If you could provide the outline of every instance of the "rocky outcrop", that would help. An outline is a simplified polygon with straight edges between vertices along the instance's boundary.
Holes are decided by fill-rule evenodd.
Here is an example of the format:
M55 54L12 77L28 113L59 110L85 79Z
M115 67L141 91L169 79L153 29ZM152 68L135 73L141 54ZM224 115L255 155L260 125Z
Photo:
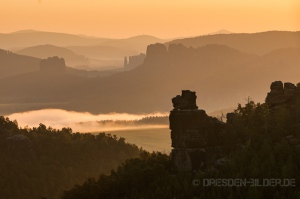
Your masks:
M179 95L172 99L173 104L174 108L170 113L169 119L171 132L172 146L173 148L171 156L172 160L175 170L184 170L189 171L202 169L206 165L209 160L207 158L207 147L209 147L213 144L212 137L222 131L224 124L215 118L208 116L204 110L199 110L196 104L196 93L188 90L183 90L181 97Z
M294 104L297 98L300 98L300 87L297 87L293 84L289 82L284 83L284 84L280 81L276 81L272 83L270 87L271 91L268 93L265 101L271 109L272 108L277 107L283 105L290 105Z
M195 109L199 109L198 108L196 105L196 97L197 99L195 92L193 92L188 90L184 90L183 89L181 97L180 95L178 95L172 99L172 101L174 109L175 110Z
M164 44L157 43L155 44L151 44L147 46L146 57L145 59L145 63L160 63L162 61L166 59L168 53L167 48Z
M52 57L49 57L40 61L40 70L41 72L52 73L64 73L66 72L66 68L65 61L63 58L60 58L56 56Z

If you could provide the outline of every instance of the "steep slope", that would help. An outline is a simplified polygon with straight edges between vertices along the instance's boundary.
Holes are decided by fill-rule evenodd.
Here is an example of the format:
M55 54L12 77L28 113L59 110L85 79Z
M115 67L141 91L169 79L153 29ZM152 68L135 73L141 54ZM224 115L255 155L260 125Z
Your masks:
M209 44L219 44L226 45L244 52L257 54L258 55L262 55L277 49L293 47L300 47L300 31L295 32L281 31L268 31L270 32L252 33L240 33L224 34L208 35L191 38L180 39L167 42L167 45L173 43L178 43L182 44L186 46L198 47L203 46Z
M42 45L30 47L17 51L15 52L18 54L30 56L39 58L44 59L48 57L57 56L61 57L65 59L66 65L73 67L79 66L82 65L89 65L89 61L86 57L81 55L81 56L75 53L68 49L46 44L48 45Z

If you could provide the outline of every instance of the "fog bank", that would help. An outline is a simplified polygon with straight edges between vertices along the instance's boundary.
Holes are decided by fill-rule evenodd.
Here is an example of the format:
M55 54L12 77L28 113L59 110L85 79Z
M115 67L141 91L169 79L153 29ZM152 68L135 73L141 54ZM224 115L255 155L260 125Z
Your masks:
M168 113L162 113L138 114L118 113L114 113L94 115L90 113L86 112L83 113L79 112L69 111L58 109L44 109L42 110L38 110L11 114L6 116L13 120L17 120L20 127L37 127L41 123L48 126L59 129L65 127L69 127L73 129L73 132L98 132L120 130L140 129L155 128L164 128L168 125L152 125L154 124L137 125L129 124L131 125L121 124L117 124L112 121L127 120L127 121L134 120L139 120L146 117L155 116L159 116L159 117L168 115ZM109 119L109 122L97 122L100 121L104 121Z

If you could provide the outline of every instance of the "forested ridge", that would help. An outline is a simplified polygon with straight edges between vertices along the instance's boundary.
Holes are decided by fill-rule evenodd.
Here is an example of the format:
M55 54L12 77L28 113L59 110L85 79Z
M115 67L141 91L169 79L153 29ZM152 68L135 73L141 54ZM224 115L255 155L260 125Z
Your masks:
M98 179L92 178L64 193L63 199L74 199L87 198L91 199L102 198L202 198L268 198L278 199L279 198L300 198L299 184L300 182L300 153L299 144L300 130L298 113L299 106L294 107L294 111L290 112L283 106L270 111L266 104L255 103L251 101L244 106L239 105L235 111L235 118L226 127L227 134L222 141L222 146L221 150L224 155L222 164L215 164L207 166L205 169L193 172L176 172L173 170L172 163L170 156L164 154L144 152L137 158L128 160L108 175L101 174ZM295 181L295 186L220 186L204 186L203 179L257 179L262 182L265 179L291 179Z
M77 133L73 133L71 128L53 129L42 124L35 128L19 128L17 122L1 116L0 119L0 183L0 198L11 199L32 199L44 197L45 198L60 198L63 190L68 190L76 184L82 184L87 178L96 177L101 173L108 173L111 169L115 168L127 159L134 157L138 157L141 151L137 146L126 143L124 138L119 138L110 134L100 133L98 135Z

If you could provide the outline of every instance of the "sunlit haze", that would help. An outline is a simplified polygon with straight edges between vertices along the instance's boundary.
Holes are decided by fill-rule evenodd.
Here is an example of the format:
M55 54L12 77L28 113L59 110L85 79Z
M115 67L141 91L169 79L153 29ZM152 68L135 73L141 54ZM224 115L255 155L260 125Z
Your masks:
M64 127L68 127L72 128L74 132L99 132L117 130L151 128L157 128L168 127L164 125L131 126L127 126L117 125L111 123L105 124L107 125L97 123L97 121L108 120L116 121L117 120L138 120L148 116L164 116L168 113L155 113L142 115L138 115L123 113L115 113L94 115L89 113L81 113L72 111L68 111L57 109L49 109L43 110L32 111L21 113L16 113L7 116L13 120L17 120L19 126L24 127L26 126L31 127L38 127L40 123L44 124L53 128L59 129Z
M1 5L0 10L0 33L7 33L27 29L31 29L45 31L70 33L113 38L123 38L143 34L156 36L162 38L169 38L200 35L209 33L224 29L234 32L259 32L269 30L285 30L294 31L300 29L300 1L296 0L246 0L244 1L232 0L223 1L219 0L213 0L209 1L203 0L173 0L164 1L154 0L148 1L126 0L122 1L110 0L103 0L99 1L93 0L86 1L72 0L31 0L27 1L19 0L0 0Z

